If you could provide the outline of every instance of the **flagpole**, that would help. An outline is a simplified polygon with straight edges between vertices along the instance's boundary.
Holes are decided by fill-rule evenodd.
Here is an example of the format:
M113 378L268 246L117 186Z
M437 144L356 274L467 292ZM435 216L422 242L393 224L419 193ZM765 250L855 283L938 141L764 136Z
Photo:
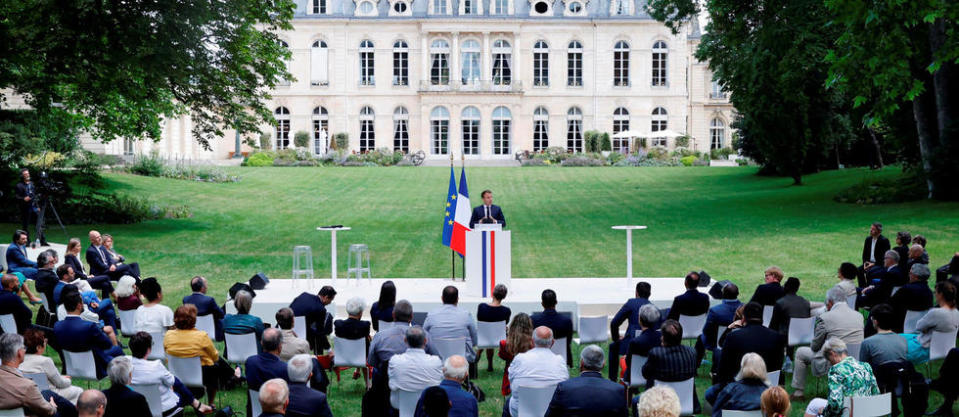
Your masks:
M465 169L465 152L461 152L461 166L464 171ZM462 268L462 279L465 283L465 256L461 266Z
M455 251L451 249L451 281L455 281ZM450 152L450 161L451 173L454 168L453 158L453 154L454 153Z

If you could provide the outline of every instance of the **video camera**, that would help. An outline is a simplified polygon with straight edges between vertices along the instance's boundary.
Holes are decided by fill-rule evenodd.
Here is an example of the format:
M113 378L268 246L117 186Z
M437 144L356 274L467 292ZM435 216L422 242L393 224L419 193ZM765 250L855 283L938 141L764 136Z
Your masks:
M41 171L36 182L36 193L42 198L51 195L62 195L67 193L66 186L64 182L52 179L46 171Z

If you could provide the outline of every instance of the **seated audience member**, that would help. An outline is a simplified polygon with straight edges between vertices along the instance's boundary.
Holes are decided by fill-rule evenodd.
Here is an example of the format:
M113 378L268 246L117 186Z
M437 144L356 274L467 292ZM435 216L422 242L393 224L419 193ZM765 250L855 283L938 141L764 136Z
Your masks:
M200 357L201 366L204 386L206 390L208 404L213 404L218 390L219 381L230 379L234 373L233 369L221 358L216 348L205 331L199 330L195 327L196 321L196 307L192 304L184 304L177 308L173 316L174 329L166 332L164 336L164 349L167 355L182 358Z
M644 391L642 395L637 397L635 401L637 417L679 417L681 410L681 403L676 393L672 388L665 386L655 386Z
M809 301L803 297L797 294L801 284L799 278L791 277L786 280L784 287L784 295L775 304L769 328L777 331L784 336L788 336L789 323L791 318L806 318L810 317L811 305Z
M212 315L216 334L214 336L217 341L224 341L222 321L225 316L223 309L218 305L213 297L206 295L208 288L206 279L201 276L196 276L191 279L190 286L193 293L183 297L182 304L192 304L197 307L197 317Z
M423 329L436 339L463 339L465 344L465 357L471 363L475 363L476 357L473 347L477 342L477 335L475 323L471 313L458 307L458 289L454 286L448 286L443 289L441 298L443 305L428 314L423 325Z
M541 295L541 304L544 309L543 312L533 314L531 318L534 328L544 326L551 329L554 340L562 339L566 339L567 361L567 367L572 367L572 355L571 345L573 333L573 326L572 319L565 315L558 313L556 309L557 301L557 295L552 289L545 289Z
M59 280L55 271L55 268L58 261L58 256L55 250L44 250L38 255L36 264L38 265L36 275L31 279L34 279L37 291L45 295L53 308L54 299L53 292ZM12 267L11 271L16 272Z
M492 294L492 301L489 303L480 303L477 308L477 322L501 322L508 323L511 316L511 309L501 304L507 295L508 291L506 286L502 284L497 284L494 288ZM486 349L487 361L487 372L492 372L493 368L493 353L494 349ZM482 351L477 351L477 363L482 355Z
M19 366L19 370L24 373L44 374L45 375L51 390L71 402L75 404L83 390L82 388L72 385L71 377L62 375L54 363L52 358L44 355L47 347L47 342L44 334L41 330L30 328L23 335L26 352L23 362Z
M114 265L127 267L132 275L137 277L141 277L139 265L136 262L128 263L124 257L116 252L114 248L114 240L112 236L108 234L102 234L102 248L105 252L110 263Z
M750 302L743 307L743 313L742 326L735 330L727 333L720 356L718 370L714 379L715 385L709 389L714 391L722 389L724 385L734 381L740 369L742 359L746 354L751 352L759 354L763 358L767 372L781 370L784 357L784 349L786 345L786 337L773 330L762 325L763 308L759 303ZM770 381L777 384L779 381Z
M78 417L102 417L105 413L107 402L105 395L101 391L90 389L88 389L79 396L77 404Z
M879 365L886 362L907 360L907 343L906 339L893 331L895 324L896 316L891 306L887 304L880 304L872 308L869 318L877 333L863 340L860 350L860 361L871 365L872 369L879 369Z
M150 277L141 281L140 286L140 290L147 302L136 309L135 317L135 324L136 330L154 334L161 333L173 328L173 313L170 308L162 304L163 298L162 288L156 278Z
M98 379L106 375L106 365L115 357L123 355L123 352L117 341L116 336L110 326L104 326L100 328L98 324L84 320L80 316L84 308L80 294L75 292L69 292L63 296L63 304L68 314L54 325L54 333L57 342L62 350L74 352L93 351Z
M959 394L959 348L952 348L948 353L938 373L938 377L929 381L929 389L940 392L944 398L943 404L937 409L927 413L927 415L948 416L953 416L952 410L953 406Z
M0 278L0 315L4 315L8 314L12 315L16 323L18 332L22 334L31 326L31 322L33 315L32 310L26 305L18 294L19 287L20 283L18 278L12 274L3 274Z
M550 349L554 342L552 330L544 325L534 328L533 337L534 349L516 355L509 367L509 382L512 390L512 394L504 406L504 410L509 412L503 416L518 416L519 399L515 387L520 386L539 387L547 385L559 384L569 378L569 371L561 356L554 354Z
M721 417L724 410L752 411L761 409L761 396L771 382L767 378L766 366L761 356L755 353L747 353L741 359L741 369L734 382L728 384L712 398L707 394L706 400L713 405L712 417Z
M257 417L280 417L286 415L287 408L290 402L290 392L288 384L285 380L279 378L275 378L264 382L261 390L260 390L258 399L261 405L262 413Z
M108 375L112 385L103 392L107 399L107 404L104 417L148 416L152 415L146 398L141 394L129 388L132 378L133 365L130 357L120 356L112 360L108 367Z
M856 278L858 271L857 267L853 264L849 262L845 262L840 265L837 274L839 281L831 288L837 288L846 295L847 299L853 295L857 296L856 304L858 305L859 301L858 290L856 286ZM824 303L815 302L811 304L812 310L811 315L817 317L826 311ZM857 305L852 305L849 307L856 309Z
M323 286L316 295L303 292L293 300L289 306L293 311L295 316L301 316L306 318L307 333L306 337L311 347L321 353L330 347L327 337L332 331L332 326L328 321L328 314L326 307L335 299L336 291L330 286Z
M109 276L105 275L94 276L86 274L84 267L78 256L81 250L81 243L79 239L71 237L66 248L66 253L64 257L64 264L72 267L77 278L87 281L93 289L102 290L105 295L112 293L114 289Z
M288 380L287 367L285 363L280 360L279 355L282 351L282 334L278 329L272 328L264 330L261 343L262 347L261 352L257 355L249 357L245 362L246 376L249 389L257 391L264 382L270 379L277 378Z
M422 414L426 417L448 417L452 407L451 401L446 391L438 385L434 387L429 387L423 391L423 407Z
M116 306L122 311L135 310L142 305L140 290L135 278L131 276L127 275L120 278L115 289L114 294L116 297Z
M739 292L738 288L734 283L729 283L722 288L722 302L719 304L710 308L700 336L697 340L695 347L697 355L697 361L701 362L705 355L705 350L715 351L717 346L716 343L720 335L718 333L718 326L727 326L734 321L735 312L743 304L738 300Z
M805 413L805 417L838 417L843 415L844 405L844 399L848 397L879 395L879 390L871 366L860 362L848 355L847 344L837 337L830 337L823 345L822 351L830 366L828 374L828 386L829 392L828 399L815 398L808 403Z
M914 362L920 363L928 360L929 348L932 338L933 332L952 332L959 328L959 312L956 308L956 287L948 281L944 281L937 284L935 297L939 308L930 309L916 324L917 335L906 335L910 350L908 357ZM928 268L921 264L912 268L921 274L928 274Z
M313 356L308 354L298 354L289 360L287 364L287 371L289 378L289 402L286 412L286 416L293 417L333 417L326 396L323 392L312 389L308 385L313 372Z
M64 264L57 268L56 272L59 280L54 288L53 295L54 304L58 307L57 312L58 316L66 314L65 310L58 309L62 303L62 295L65 290L75 290L80 293L87 312L84 316L89 316L90 321L102 321L106 325L110 326L115 329L117 324L116 313L110 299L101 300L86 281L77 279L73 270L69 265Z
M609 346L609 379L616 382L619 375L620 357L627 355L630 342L640 329L639 316L640 309L645 305L650 303L649 298L651 294L651 287L649 283L641 281L636 284L635 297L630 299L623 305L610 322L610 333L612 341ZM620 327L623 322L627 322L627 328L624 335L620 338Z
M867 287L865 275L870 269L876 266L882 261L883 256L891 247L888 239L882 235L882 223L876 222L871 225L869 233L864 242L862 253L862 264L859 270L858 277L858 287Z
M252 295L246 291L238 291L235 295L234 300L234 304L237 314L228 314L224 317L223 324L224 333L233 334L242 334L255 333L258 346L260 343L262 334L265 326L259 317L249 314L252 304Z
M125 275L129 275L139 279L140 273L137 266L136 271L131 265L114 263L111 256L102 244L102 237L98 231L92 230L88 234L90 245L85 252L85 259L89 267L89 273L95 276L100 275L105 275L109 276L111 280L117 280Z
M280 355L280 359L285 362L290 360L294 356L301 354L307 354L311 352L309 344L305 339L305 335L301 338L294 331L294 317L292 309L285 307L277 311L275 318L277 324L277 328L280 329L282 336L282 349Z
M916 235L913 239L914 244L910 246L908 254L907 268L911 268L914 264L928 264L929 260L928 253L925 251L924 246L925 239L920 235ZM922 243L918 243L920 239Z
M906 277L898 266L898 254L894 251L888 250L883 259L883 267L876 266L871 269L867 275L868 281L870 285L861 291L862 299L856 303L862 307L870 307L877 304L885 302L891 297L896 287L902 287L906 282Z
M897 246L892 249L899 255L899 267L901 271L908 271L908 260L909 248L912 238L911 234L907 231L901 231L897 233L896 240Z
M605 360L603 350L595 345L589 345L582 349L580 357L580 376L572 378L558 384L546 412L545 417L561 417L581 415L587 415L601 417L620 417L628 414L625 389L622 385L604 379L601 373L605 366Z
M131 352L132 374L131 384L138 385L158 385L161 396L162 409L165 415L175 414L177 410L188 405L194 407L198 414L206 414L212 411L211 407L202 403L194 397L191 391L177 378L167 370L162 361L146 359L152 350L153 338L149 333L139 331L130 338L129 347Z
M445 391L450 405L448 413L449 417L478 417L478 406L477 399L470 393L462 389L462 384L468 378L469 364L462 355L452 355L444 361L442 370L444 379L440 383L438 387ZM426 406L427 402L427 395L425 389L417 403L415 417L430 417L434 414L429 413Z
M511 391L509 383L509 368L515 356L525 352L533 348L533 327L531 318L525 313L518 313L512 320L507 330L506 340L500 341L499 357L505 361L501 387L501 393L504 397L510 395Z
M378 300L373 303L370 308L371 323L374 331L380 331L379 322L392 323L393 319L393 315L392 311L396 301L396 288L394 282L387 280L381 286Z
M386 372L386 369L380 369L384 364L388 363L392 356L403 353L407 350L408 346L406 342L406 332L412 325L413 307L407 300L398 300L393 309L393 313L394 325L389 328L376 333L371 342L368 355L367 362L374 370L374 375L380 371ZM438 352L427 342L425 350L429 355L438 355Z
M659 329L655 328L661 317L661 314L658 308L651 304L647 304L640 308L639 314L640 330L640 334L634 337L630 342L628 349L628 354L625 359L626 364L625 368L624 379L629 382L632 370L632 355L648 356L650 350L657 347L662 346L662 335Z
M904 332L903 328L905 317L908 311L925 311L930 309L933 305L935 297L928 283L930 272L926 265L920 264L910 269L909 274L909 282L904 285L890 297L888 302L894 309L895 317L893 330L898 333Z
M686 275L684 283L686 290L683 294L675 297L667 315L667 319L678 320L680 315L691 316L699 316L707 313L710 307L709 296L698 291L699 279L699 274L695 272L691 272Z
M362 319L363 312L365 308L365 303L363 299L359 297L353 297L346 302L346 311L349 318L334 321L334 333L337 337L354 340L357 339L365 339L369 340L371 323Z
M829 369L830 365L824 351L824 345L827 339L834 338L840 339L844 344L861 344L863 340L863 317L859 312L849 307L843 292L835 289L830 289L827 293L827 312L822 314L816 322L813 339L808 347L804 346L797 349L795 355L795 365L792 383L793 390L792 399L803 400L807 367L813 375L818 377L826 374Z
M758 286L749 302L757 302L764 306L773 306L784 294L784 290L781 284L784 277L782 269L776 266L771 266L765 270L764 277L765 283Z
M390 402L394 408L399 408L399 402L398 391L420 391L426 388L440 384L443 378L442 362L439 356L428 354L424 349L427 342L427 333L420 327L409 327L406 331L406 338L407 350L403 353L392 356L389 361L388 371L389 387L391 391Z
M761 396L761 407L762 415L768 417L788 417L791 406L788 394L782 386L774 385L765 390Z
M36 279L39 267L37 262L30 260L27 254L28 236L26 232L22 230L18 230L13 233L12 243L7 247L5 255L8 272L15 273L21 273L26 279Z
M22 363L26 354L22 336L15 334L6 334L0 334L0 410L10 410L20 408L29 416L60 416L65 417L76 416L76 409L73 404L57 394L49 390L40 391L35 382L25 376L17 369Z
M649 351L648 359L642 370L643 375L647 382L647 388L652 387L656 381L669 382L678 382L687 380L695 377L698 366L695 349L681 344L683 331L681 324L674 320L667 320L661 327L663 341L662 346L654 348ZM694 394L694 414L700 414L700 407L698 396Z

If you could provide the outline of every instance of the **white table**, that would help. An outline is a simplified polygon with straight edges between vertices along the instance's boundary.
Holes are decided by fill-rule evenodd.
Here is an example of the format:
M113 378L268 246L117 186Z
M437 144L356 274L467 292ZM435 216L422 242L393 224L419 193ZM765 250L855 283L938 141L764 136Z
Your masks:
M331 279L334 286L335 286L337 278L337 248L336 235L337 231L348 231L352 229L349 227L338 227L334 228L328 227L317 227L317 230L324 231L331 231Z
M632 261L632 230L642 230L647 228L647 226L639 225L618 225L611 228L615 230L626 230L626 244L627 274L628 286L632 287L632 280L633 276L632 271L633 262Z

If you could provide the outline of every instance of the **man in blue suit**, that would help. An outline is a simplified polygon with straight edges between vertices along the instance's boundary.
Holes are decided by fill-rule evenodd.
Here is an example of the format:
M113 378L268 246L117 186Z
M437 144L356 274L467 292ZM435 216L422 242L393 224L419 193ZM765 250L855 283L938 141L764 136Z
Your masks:
M484 190L481 194L483 205L475 207L473 210L469 225L472 230L476 223L495 223L500 224L504 229L506 226L505 218L500 207L492 204L492 192L489 190Z
M678 320L680 315L691 316L698 316L707 313L710 307L709 296L696 290L699 284L699 274L695 272L690 272L685 278L685 287L687 291L680 295L675 297L671 307L667 315L667 319Z
M38 272L38 266L36 262L29 259L28 260L26 246L28 243L28 236L26 232L22 230L18 230L14 232L12 242L8 247L5 254L8 270L11 272L18 272L24 275L28 279L35 279Z
M332 320L327 320L328 315L325 307L334 300L336 293L335 289L331 286L323 286L316 295L303 292L292 301L289 307L293 310L295 318L301 316L305 317L307 329L307 339L312 349L320 351L330 348L327 336L333 332Z
M116 339L111 326L104 326L102 331L97 324L83 319L79 316L83 311L82 297L76 292L69 292L63 295L63 303L68 315L54 325L54 333L61 348L66 351L77 352L92 350L94 355L97 377L101 378L105 377L107 364L114 358L124 354Z
M139 279L139 271L132 268L126 264L119 264L115 263L102 245L102 241L101 234L95 230L91 230L88 235L90 241L90 245L86 251L85 258L89 266L90 274L94 276L103 275L109 276L111 280L117 281L125 275L129 275Z
M288 381L287 365L279 359L279 355L282 349L282 334L278 329L272 328L267 328L263 333L261 340L262 350L259 354L247 358L245 365L247 382L249 389L258 391L261 385L269 379L278 378Z
M313 370L312 360L313 356L306 354L298 354L291 358L287 366L289 380L290 401L286 411L286 417L333 417L325 394L308 386Z
M190 284L193 294L183 297L182 304L193 304L197 309L197 316L213 315L215 330L215 337L217 341L224 341L222 322L226 312L218 305L213 297L206 295L207 291L207 282L205 278L200 276L194 276Z
M460 355L452 355L444 361L443 372L444 378L438 386L446 392L450 406L448 413L448 417L478 417L478 408L477 399L470 393L462 389L462 384L467 378L469 371L469 365L466 359ZM416 407L414 417L429 417L425 408L425 403L426 391L424 390L419 399Z
M32 311L25 305L23 301L17 293L19 282L18 278L14 275L10 274L4 274L0 280L0 315L12 314L17 326L17 333L22 334L30 326L32 317Z
M541 301L544 311L539 313L535 313L531 318L534 329L538 327L543 326L550 328L553 332L554 340L566 338L567 354L567 363L568 367L572 367L571 343L573 330L573 326L571 318L561 314L556 311L557 299L556 293L551 289L547 289L542 292Z
M628 413L625 389L622 385L603 379L601 372L605 364L605 359L602 349L594 345L589 345L582 350L580 366L581 376L561 382L557 387L544 417L626 417Z
M697 340L695 347L697 355L697 361L701 362L705 355L705 351L708 350L715 352L717 347L717 342L720 335L719 326L727 326L734 321L736 310L743 304L738 300L739 292L738 287L734 284L730 282L722 288L722 303L714 306L709 309L702 333ZM714 368L718 361L714 357Z
M639 319L639 311L642 306L650 303L649 298L651 291L651 287L649 283L642 281L636 284L635 294L635 298L629 299L621 308L613 318L610 323L610 332L612 341L609 346L609 379L613 381L617 380L619 372L619 358L627 353L629 344L632 339L640 328ZM628 324L624 336L620 339L619 330L622 323L628 320Z

